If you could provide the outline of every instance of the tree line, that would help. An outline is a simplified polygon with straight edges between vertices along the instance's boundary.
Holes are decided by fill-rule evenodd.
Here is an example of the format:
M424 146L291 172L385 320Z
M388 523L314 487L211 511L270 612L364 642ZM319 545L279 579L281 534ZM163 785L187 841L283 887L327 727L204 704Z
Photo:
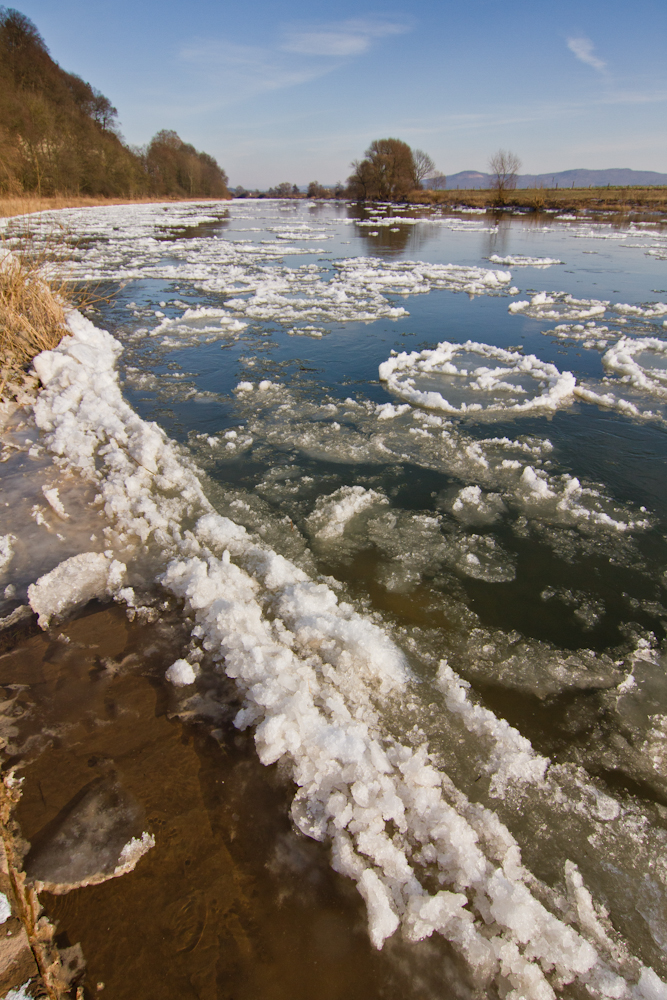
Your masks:
M63 70L52 58L36 26L16 9L0 7L0 192L7 194L35 193L39 196L57 194L84 194L100 196L138 197L143 195L228 197L227 176L213 157L182 141L174 131L160 130L145 148L130 147L123 141L119 128L117 111L106 96L79 77Z
M309 184L306 192L302 192L297 185L282 183L264 193L235 189L235 197L259 197L326 199L346 198L361 201L404 201L412 192L422 189L424 181L428 180L430 187L444 187L447 178L436 170L432 157L418 149L413 150L407 143L395 138L374 140L366 151L364 159L352 162L353 172L348 179L346 186L339 182L332 187L325 187L315 180Z

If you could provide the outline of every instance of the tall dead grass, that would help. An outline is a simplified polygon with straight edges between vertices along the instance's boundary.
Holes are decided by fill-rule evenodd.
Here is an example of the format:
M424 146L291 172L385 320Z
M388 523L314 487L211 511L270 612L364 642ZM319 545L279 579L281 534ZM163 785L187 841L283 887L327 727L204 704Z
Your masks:
M217 197L177 197L172 195L168 196L124 197L110 198L90 196L64 195L43 196L29 195L1 195L0 200L0 218L11 218L44 211L54 211L67 208L82 208L119 205L159 203L176 201L209 202L217 202L225 199Z
M12 387L22 385L24 372L34 356L42 351L54 348L67 332L65 312L66 302L65 288L62 282L46 282L40 275L42 261L38 258L11 251L0 246L0 398Z

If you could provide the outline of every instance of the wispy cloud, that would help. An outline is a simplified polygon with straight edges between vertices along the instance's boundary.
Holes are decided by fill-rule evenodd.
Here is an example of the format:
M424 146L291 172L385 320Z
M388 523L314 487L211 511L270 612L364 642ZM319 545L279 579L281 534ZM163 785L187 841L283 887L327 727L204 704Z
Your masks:
M368 51L376 40L389 36L403 34L411 29L406 22L385 19L350 19L345 21L287 31L280 47L283 51L311 56L346 57L361 55Z
M199 74L207 78L218 91L217 105L229 104L254 94L286 88L309 82L329 72L332 67L321 63L307 63L287 59L282 54L261 47L242 45L221 40L194 43L182 49L179 56L182 60L191 64Z
M582 62L590 66L599 72L603 72L606 68L606 63L595 55L593 43L587 37L572 37L567 39L567 45L571 52Z
M385 18L362 18L316 25L286 28L272 46L243 45L225 40L196 40L180 49L180 60L191 64L196 73L206 78L219 94L216 105L230 104L259 93L297 86L324 76L339 67L344 60L362 55L381 39L405 33L412 29L407 22Z

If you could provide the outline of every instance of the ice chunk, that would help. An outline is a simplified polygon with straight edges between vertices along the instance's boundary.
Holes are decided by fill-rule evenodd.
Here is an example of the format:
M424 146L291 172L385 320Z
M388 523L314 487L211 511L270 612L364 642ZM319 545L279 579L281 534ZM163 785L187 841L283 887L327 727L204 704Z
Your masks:
M318 541L335 541L342 536L349 521L360 512L378 504L387 504L388 500L384 495L372 490L368 490L360 486L344 486L328 496L318 498L315 509L308 517L307 522L309 530Z
M532 257L520 254L510 255L504 257L494 254L488 258L492 263L510 266L522 266L540 268L545 268L552 265L564 264L564 262L558 259L546 257L542 258L538 257Z
M0 574L4 573L11 562L14 554L13 544L16 540L15 536L11 534L0 536Z
M622 382L661 398L667 398L667 342L654 337L642 338L633 338L625 337L606 352L602 359L604 366L611 372L619 376Z
M86 603L92 599L111 595L120 587L126 571L125 565L105 554L97 552L88 552L73 556L59 564L50 572L41 577L27 589L31 608L38 616L39 625L43 628L47 628L52 617Z
M390 894L386 886L372 869L366 869L357 884L360 892L366 903L368 911L369 933L372 942L377 949L381 948L385 940L393 934L399 925L400 921L392 903Z
M195 682L198 672L187 660L180 658L175 661L165 672L166 679L174 685L178 687L182 687L190 685Z
M379 367L380 378L394 392L414 405L459 416L500 416L553 411L572 401L576 381L571 372L560 372L554 365L540 361L535 355L526 355L470 341L460 344L444 341L435 348L408 354L404 352L383 362Z

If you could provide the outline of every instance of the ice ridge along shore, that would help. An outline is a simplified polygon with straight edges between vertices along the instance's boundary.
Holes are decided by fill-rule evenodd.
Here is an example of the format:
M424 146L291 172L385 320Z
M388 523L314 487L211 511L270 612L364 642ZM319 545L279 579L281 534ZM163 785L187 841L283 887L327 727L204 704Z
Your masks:
M204 493L196 468L156 424L143 421L122 398L114 366L121 344L74 311L69 318L70 333L56 350L40 354L33 363L44 387L33 407L44 445L63 474L94 484L105 522L103 550L81 552L61 562L29 587L29 601L41 624L94 597L111 597L135 607L142 588L155 581L181 599L196 622L192 635L216 665L237 683L245 701L234 722L239 727L254 726L257 750L263 763L287 762L297 788L292 807L293 820L304 834L330 844L333 867L355 880L367 906L370 937L377 948L400 927L409 941L440 933L464 956L479 987L495 981L510 1000L551 1000L562 985L578 979L593 997L667 999L667 988L652 970L633 957L604 920L574 864L566 862L567 905L561 902L523 866L518 843L493 811L469 801L431 759L426 748L392 739L383 725L383 711L409 698L413 681L403 653L381 627L342 602L326 583L318 582L231 520L216 513ZM516 752L517 734L495 717L473 709L456 675L443 663L438 677L451 711L463 714L470 732L496 732L496 752ZM524 740L519 750L536 763L530 780L543 781L544 767Z

